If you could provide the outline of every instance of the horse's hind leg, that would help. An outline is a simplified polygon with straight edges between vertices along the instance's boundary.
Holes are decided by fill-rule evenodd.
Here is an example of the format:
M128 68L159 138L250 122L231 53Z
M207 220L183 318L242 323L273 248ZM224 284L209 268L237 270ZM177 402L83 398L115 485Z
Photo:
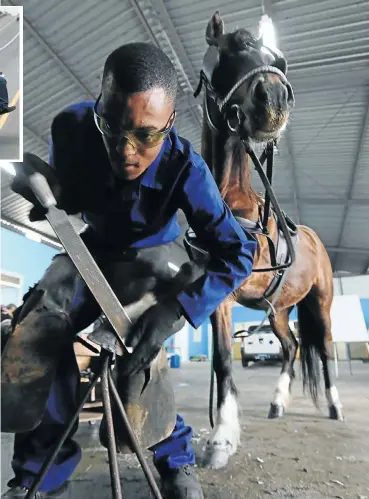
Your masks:
M205 451L203 465L211 468L216 469L226 466L229 458L237 449L240 437L240 429L238 415L237 392L232 377L232 305L229 301L221 305L211 317L211 321L213 330L214 352L214 369L217 379L217 408L216 423L207 443Z
M289 401L292 381L295 376L293 365L295 360L298 344L298 343L293 333L289 327L289 315L288 310L283 310L270 317L270 323L274 333L278 338L281 344L283 353L283 363L281 373L279 377L273 400L268 415L269 419L273 419L282 417Z
M321 356L323 367L323 371L325 386L325 392L328 405L329 412L329 416L331 419L343 421L344 417L342 411L342 405L340 400L338 391L335 385L331 381L332 373L331 375L331 370L329 367L329 358L327 346L325 346Z
M339 397L338 390L332 382L332 375L329 363L329 351L328 346L331 333L331 324L330 311L332 299L331 295L324 290L320 290L317 286L314 286L309 293L298 305L299 326L301 341L301 360L303 368L304 385L309 384L312 397L315 402L317 398L319 377L318 376L319 371L315 364L315 359L314 350L319 356L323 365L323 371L325 386L325 392L329 410L329 418L343 421L342 406Z
M329 413L329 418L343 421L342 405L340 401L338 391L332 380L332 372L329 365L329 340L331 333L331 323L330 310L331 304L327 305L324 299L318 301L321 308L321 319L324 329L324 343L320 350L320 356L323 366L323 372L325 387L325 393L328 405Z

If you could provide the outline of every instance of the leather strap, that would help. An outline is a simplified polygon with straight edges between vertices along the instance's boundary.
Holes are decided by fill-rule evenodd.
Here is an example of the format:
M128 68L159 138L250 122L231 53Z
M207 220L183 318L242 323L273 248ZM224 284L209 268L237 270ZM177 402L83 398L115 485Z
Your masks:
M272 186L273 167L274 159L274 147L272 143L268 143L266 148L267 160L267 169L266 173L269 182ZM268 235L268 227L267 227L270 214L270 197L267 190L265 193L265 197L264 212L262 224L263 228L263 233Z

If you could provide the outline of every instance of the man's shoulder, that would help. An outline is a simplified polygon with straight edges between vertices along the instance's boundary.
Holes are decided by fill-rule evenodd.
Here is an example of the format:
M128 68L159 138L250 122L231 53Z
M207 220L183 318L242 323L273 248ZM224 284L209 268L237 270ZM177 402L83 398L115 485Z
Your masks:
M107 159L106 151L103 144L100 133L95 125L93 117L93 109L94 103L89 101L81 101L67 106L54 117L51 127L50 161L58 171L68 171L68 164L72 173L84 175L88 172L96 174L106 167Z
M53 120L52 126L52 130L56 128L63 127L73 128L73 125L77 125L79 126L84 123L93 124L93 111L94 103L91 101L80 101L67 106L60 111L55 116Z
M95 146L101 148L100 134L95 125L93 115L93 109L94 103L91 101L82 101L67 106L63 109L53 118L51 126L51 138L54 145L58 143L61 147L65 147L68 143L69 148L73 144L80 144L78 147L82 148L82 144L89 143L91 147Z
M204 160L200 154L195 151L192 143L188 140L179 135L175 129L171 132L170 136L172 144L172 150L174 150L190 168L200 169L201 170L206 168L206 164Z
M60 114L65 113L69 113L74 115L77 117L81 118L87 115L93 115L94 102L92 101L81 101L74 103L67 106L58 113Z

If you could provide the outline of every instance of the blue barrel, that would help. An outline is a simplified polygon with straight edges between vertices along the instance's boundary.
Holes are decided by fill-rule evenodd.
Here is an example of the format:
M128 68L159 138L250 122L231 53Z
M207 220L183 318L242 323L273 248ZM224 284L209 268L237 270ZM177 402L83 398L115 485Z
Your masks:
M173 368L180 368L180 356L176 354L175 354L171 356L170 363L170 367Z

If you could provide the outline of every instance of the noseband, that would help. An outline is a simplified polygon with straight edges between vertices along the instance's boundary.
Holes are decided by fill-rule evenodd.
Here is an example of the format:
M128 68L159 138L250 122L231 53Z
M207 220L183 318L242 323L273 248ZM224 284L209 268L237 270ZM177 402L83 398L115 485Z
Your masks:
M224 99L219 101L218 104L219 111L222 112L229 101L238 88L244 83L248 80L252 78L256 75L262 73L273 73L279 75L283 84L290 85L284 73L279 69L273 66L268 65L264 65L256 68L250 71L239 80L232 88L224 98Z

